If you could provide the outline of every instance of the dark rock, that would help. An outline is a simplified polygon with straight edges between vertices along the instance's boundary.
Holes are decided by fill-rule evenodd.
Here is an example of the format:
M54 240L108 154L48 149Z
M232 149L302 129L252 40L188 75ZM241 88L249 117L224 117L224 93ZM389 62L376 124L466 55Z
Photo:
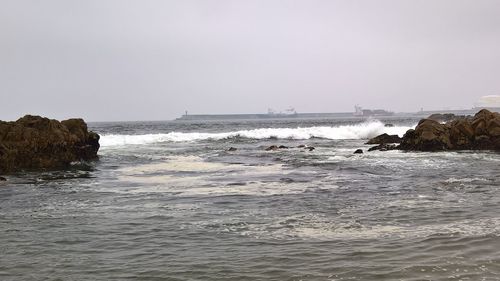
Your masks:
M463 149L472 149L472 143L474 142L475 136L474 130L471 125L469 121L462 119L464 120L456 120L451 122L449 127L450 127L449 135L450 141L456 147L460 147Z
M300 148L311 151L315 150L315 147L309 146L302 144L300 145L298 145L297 148Z
M375 146L368 149L368 151L376 151L374 150L385 151L394 150L398 148L399 147L394 144L382 144Z
M363 154L363 150L362 149L358 149L353 153L356 154Z
M437 114L433 114L426 118L439 122L448 122L456 120L464 119L466 118L465 116L457 115L450 113L440 114L442 113L435 113Z
M7 179L3 177L0 176L0 181L7 181Z
M394 125L389 123L388 123L383 126L385 127L394 127Z
M279 147L275 145L272 145L268 147L264 150L267 151L274 151L279 149Z
M397 135L389 135L385 133L383 134L382 134L369 140L366 144L376 144L395 143L399 143L403 140Z
M421 120L415 130L410 130L406 132L401 143L400 148L404 150L431 151L454 150L463 150L467 149L482 150L500 150L500 114L490 112L484 108L471 118L459 118L445 124L441 124L435 120L427 119Z
M71 162L97 159L97 152L99 148L99 135L93 132L89 132L86 123L81 119L71 119L60 122L59 121L37 116L26 115L14 122L6 122L0 121L0 172L13 172L24 169L51 169L68 167Z
M447 126L436 121L429 119L422 119L417 126L415 130L409 130L403 137L401 144L401 148L405 150L433 151L446 150L450 148L451 144L449 137L449 130Z
M237 151L237 148L233 147L231 147L226 151L232 152L233 151Z
M282 145L281 145L277 148L282 149L288 149L289 147Z

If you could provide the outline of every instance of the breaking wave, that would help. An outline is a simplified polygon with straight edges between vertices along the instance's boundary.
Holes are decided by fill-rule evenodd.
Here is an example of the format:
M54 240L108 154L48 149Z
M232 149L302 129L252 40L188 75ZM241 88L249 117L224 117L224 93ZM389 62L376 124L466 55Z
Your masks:
M101 146L112 146L135 145L148 144L166 142L181 142L207 140L218 140L231 138L266 139L272 138L283 139L293 139L302 140L314 138L332 139L336 140L345 139L368 139L383 133L394 134L401 136L409 129L415 126L403 126L385 127L383 123L377 120L359 124L330 127L324 126L320 127L292 128L265 128L217 133L211 133L191 132L189 133L175 132L155 134L133 135L118 135L114 134L106 135L102 135L100 141Z

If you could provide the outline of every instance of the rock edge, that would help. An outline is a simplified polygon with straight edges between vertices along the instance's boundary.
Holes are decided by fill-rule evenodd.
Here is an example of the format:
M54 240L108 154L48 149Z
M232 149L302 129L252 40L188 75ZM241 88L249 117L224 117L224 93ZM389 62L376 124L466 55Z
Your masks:
M9 122L0 121L0 173L6 173L17 172L22 170L43 169L55 169L68 167L72 162L93 160L98 158L97 154L99 147L99 135L88 130L87 125L83 119L70 119L59 122L59 121L38 116L27 115L15 121Z
M407 131L402 138L399 146L391 147L385 146L388 135L381 135L372 139L367 143L380 143L381 145L371 148L371 150L383 150L379 148L387 150L397 149L409 151L435 151L458 150L493 150L500 151L500 113L490 111L486 109L482 109L473 116L463 117L448 116L452 120L445 123L437 122L435 117L422 119L415 128Z

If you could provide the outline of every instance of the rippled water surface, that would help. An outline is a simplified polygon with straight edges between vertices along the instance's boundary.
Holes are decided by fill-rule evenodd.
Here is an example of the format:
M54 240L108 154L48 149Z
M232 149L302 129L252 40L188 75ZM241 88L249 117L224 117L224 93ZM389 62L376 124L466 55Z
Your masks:
M410 118L386 120L270 120L250 121L94 123L90 127L102 135L99 162L76 164L71 170L8 175L8 182L0 184L0 280L500 280L500 154L493 152L460 152L414 153L400 151L353 153L356 148L367 150L366 139L384 132L401 134L419 121ZM287 145L289 149L264 151L270 145ZM296 147L301 144L316 147L312 152ZM384 127L389 121L394 127ZM226 151L235 146L236 151Z

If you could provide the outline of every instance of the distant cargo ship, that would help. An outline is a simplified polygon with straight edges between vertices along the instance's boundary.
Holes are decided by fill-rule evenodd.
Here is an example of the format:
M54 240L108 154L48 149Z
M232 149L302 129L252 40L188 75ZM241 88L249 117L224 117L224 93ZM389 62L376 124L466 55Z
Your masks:
M364 109L360 106L356 105L355 107L355 111L353 115L356 116L368 117L373 116L390 116L394 115L394 112L387 111L382 109L378 109L372 110L368 109Z
M347 112L341 113L299 113L293 108L289 108L283 112L278 112L268 108L268 113L256 114L188 114L187 110L186 113L180 117L176 119L181 121L186 120L243 120L264 119L273 119L314 118L347 118L352 116L352 113Z
M298 115L297 111L293 108L291 107L282 112L277 112L269 107L268 112L267 114L269 118L273 118L288 117L293 117Z

